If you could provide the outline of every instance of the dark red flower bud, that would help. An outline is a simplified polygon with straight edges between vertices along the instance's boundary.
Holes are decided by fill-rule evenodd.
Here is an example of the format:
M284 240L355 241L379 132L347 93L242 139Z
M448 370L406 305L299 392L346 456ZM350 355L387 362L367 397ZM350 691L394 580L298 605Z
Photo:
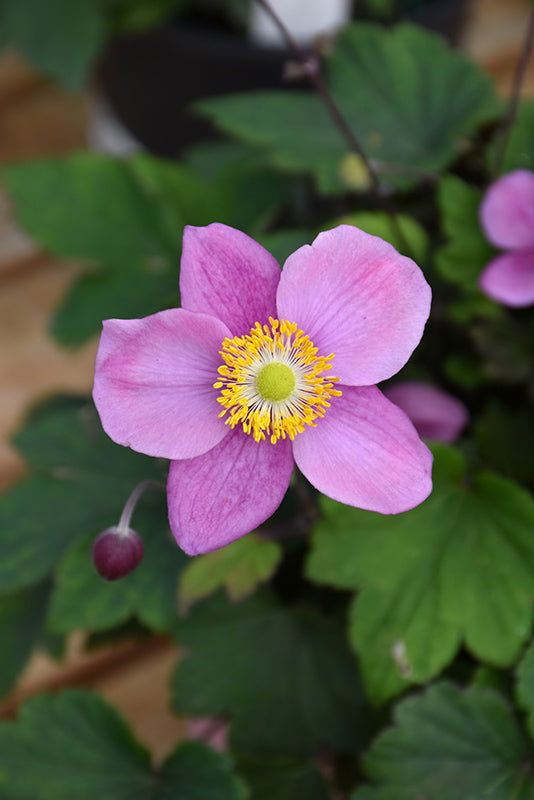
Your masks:
M103 578L110 581L116 580L127 575L137 567L143 556L144 549L142 540L136 532L130 528L120 531L117 525L105 530L96 537L92 546L92 554L93 562L97 572Z

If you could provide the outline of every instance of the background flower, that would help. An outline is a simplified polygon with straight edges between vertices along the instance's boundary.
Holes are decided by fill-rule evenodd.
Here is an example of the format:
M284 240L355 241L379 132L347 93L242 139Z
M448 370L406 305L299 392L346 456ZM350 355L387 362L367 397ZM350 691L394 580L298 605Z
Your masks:
M467 423L469 417L467 409L461 401L449 394L433 386L417 382L403 382L388 387L383 390L385 395L408 415L421 437L428 439L451 443L456 440Z
M489 187L480 209L481 224L489 241L498 247L508 251L492 260L480 276L480 286L485 293L502 304L514 307L528 306L534 303L534 172L520 169L503 176Z

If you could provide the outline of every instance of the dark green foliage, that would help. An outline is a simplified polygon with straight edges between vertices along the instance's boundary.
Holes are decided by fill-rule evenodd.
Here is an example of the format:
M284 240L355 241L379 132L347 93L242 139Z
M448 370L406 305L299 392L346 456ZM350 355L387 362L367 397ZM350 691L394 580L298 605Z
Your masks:
M431 800L479 800L483 797L493 800L533 800L534 785L528 761L530 753L507 704L498 694L488 690L473 689L462 691L444 682L430 688L424 695L404 700L396 709L394 727L381 735L365 758L365 769L377 788L362 788L351 795L351 800L412 800L419 797Z
M180 746L157 771L151 768L149 754L133 737L124 721L97 695L87 692L70 690L55 696L41 695L28 702L23 708L17 723L3 723L0 727L0 790L5 800L70 800L74 795L81 800L93 800L97 797L107 800L214 800L246 800L244 785L231 772L229 760L196 743L186 743Z
M239 752L263 756L278 755L305 755L325 746L355 753L361 745L366 726L364 705L355 665L338 622L333 618L308 609L285 610L268 592L259 592L247 600L233 606L218 595L194 607L180 629L179 640L191 654L178 665L173 684L175 709L185 714L228 716L232 718L231 745Z
M404 166L405 176L410 177L410 166L425 170L442 170L457 156L460 137L473 134L481 124L497 116L499 109L490 81L471 63L448 48L440 37L409 25L403 25L389 31L371 23L352 25L343 32L326 64L328 81L335 98L368 156L374 159ZM320 191L327 193L344 191L342 164L349 151L349 147L317 95L295 92L264 92L234 95L200 101L196 106L223 131L264 149L272 164L284 170L311 173Z

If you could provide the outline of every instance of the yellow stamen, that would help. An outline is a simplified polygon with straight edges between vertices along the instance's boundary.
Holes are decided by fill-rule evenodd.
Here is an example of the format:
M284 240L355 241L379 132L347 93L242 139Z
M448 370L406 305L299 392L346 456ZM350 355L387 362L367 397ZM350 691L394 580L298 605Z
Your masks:
M306 425L316 426L315 420L323 416L330 404L329 399L342 393L333 387L339 378L326 377L323 373L329 371L334 354L318 356L316 347L295 323L269 318L269 326L256 322L249 335L224 340L220 353L224 362L218 369L220 377L213 386L221 391L218 401L223 407L220 417L227 415L226 424L233 428L241 424L245 433L252 434L257 442L265 439L267 434L273 444L280 438L293 440L297 434L304 431Z

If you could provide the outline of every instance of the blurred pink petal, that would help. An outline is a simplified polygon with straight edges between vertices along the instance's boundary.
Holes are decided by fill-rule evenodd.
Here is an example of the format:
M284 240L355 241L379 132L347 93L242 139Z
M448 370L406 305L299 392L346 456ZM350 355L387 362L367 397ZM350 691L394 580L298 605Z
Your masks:
M498 256L490 262L482 273L479 280L480 286L487 295L498 302L511 307L525 307L534 304L534 249L528 250L511 252Z
M534 304L534 173L527 170L517 170L502 177L490 186L480 208L481 222L487 237L495 245L508 251L492 260L480 275L479 284L483 292L496 301L511 307L524 307Z
M382 390L385 396L404 411L413 423L420 436L427 439L451 443L456 440L467 423L469 417L468 412L463 403L456 398L428 384L413 382L397 383Z
M229 727L228 723L217 718L209 717L198 717L186 719L186 728L188 737L193 740L200 741L209 746L217 752L224 752L228 750L229 744Z
M489 241L501 249L516 250L527 248L534 249L534 173L527 170L516 170L501 177L490 186L486 193L480 209L482 226Z

